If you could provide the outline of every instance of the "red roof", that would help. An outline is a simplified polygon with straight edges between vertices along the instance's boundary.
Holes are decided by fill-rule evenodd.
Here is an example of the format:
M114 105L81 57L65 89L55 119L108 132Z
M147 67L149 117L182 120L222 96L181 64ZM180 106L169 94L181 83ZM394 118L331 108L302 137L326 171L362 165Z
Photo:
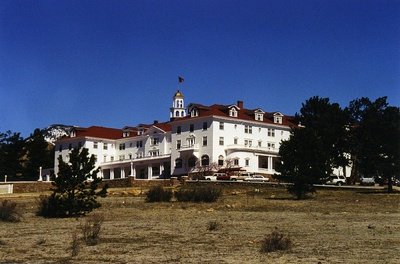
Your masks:
M227 117L263 123L274 124L278 124L274 122L274 112L265 112L263 115L263 121L259 121L255 119L255 111L261 108L251 109L240 108L238 112L238 117L230 117L229 112L230 108L234 106L239 107L236 105L223 105L215 104L210 106L206 106L199 104L190 104L189 107L190 109L197 108L198 112L198 117L215 116ZM288 116L284 115L282 118L282 124L277 125L291 126L295 126L294 116ZM188 116L186 117L174 120L190 119L192 117Z

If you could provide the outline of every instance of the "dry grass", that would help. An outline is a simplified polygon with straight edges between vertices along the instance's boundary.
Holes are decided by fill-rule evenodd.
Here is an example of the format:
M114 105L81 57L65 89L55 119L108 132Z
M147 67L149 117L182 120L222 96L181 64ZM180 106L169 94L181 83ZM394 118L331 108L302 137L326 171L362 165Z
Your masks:
M164 263L367 263L398 263L400 243L400 194L388 195L384 193L364 193L349 191L319 190L314 199L302 201L291 200L284 190L277 188L269 188L256 191L252 190L228 189L217 203L145 203L145 196L134 196L135 190L113 190L112 196L100 200L103 206L94 212L104 215L101 238L98 244L93 246L80 245L79 253L71 257L71 235L83 219L47 219L35 216L35 197L24 196L7 198L16 202L23 215L23 221L16 223L1 223L0 234L1 239L0 258L2 263ZM274 231L276 226L284 234L289 235L293 244L290 251L279 251L265 254L260 252L260 247L265 235ZM205 228L211 220L217 222L222 227L211 231Z

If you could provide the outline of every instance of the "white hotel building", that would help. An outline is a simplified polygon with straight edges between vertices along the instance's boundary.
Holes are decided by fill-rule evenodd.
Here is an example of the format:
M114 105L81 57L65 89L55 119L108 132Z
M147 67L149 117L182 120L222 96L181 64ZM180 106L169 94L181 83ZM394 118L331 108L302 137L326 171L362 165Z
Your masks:
M106 179L113 179L131 176L142 179L168 178L172 176L188 175L195 167L196 163L206 166L212 163L218 164L222 169L226 164L227 160L246 171L270 175L275 173L275 164L278 158L279 147L282 140L287 140L290 135L290 128L296 125L291 116L286 116L278 112L270 113L264 111L260 108L252 109L245 109L242 101L229 105L217 105L206 106L199 104L190 104L185 108L184 95L178 90L173 97L173 103L170 109L170 121L161 123L156 121L152 124L140 124L135 127L125 127L121 129L108 128L95 126L84 128L76 127L69 136L56 141L55 156L55 174L58 172L58 158L61 154L63 160L68 160L70 149L78 147L86 147L97 159L96 166L100 167L100 176Z

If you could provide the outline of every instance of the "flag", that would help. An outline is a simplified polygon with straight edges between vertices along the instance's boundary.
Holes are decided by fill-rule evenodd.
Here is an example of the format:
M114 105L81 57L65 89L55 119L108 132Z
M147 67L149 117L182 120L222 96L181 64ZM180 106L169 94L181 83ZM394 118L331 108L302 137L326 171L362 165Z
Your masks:
M179 83L183 83L184 82L184 78L180 76L178 76L178 81Z

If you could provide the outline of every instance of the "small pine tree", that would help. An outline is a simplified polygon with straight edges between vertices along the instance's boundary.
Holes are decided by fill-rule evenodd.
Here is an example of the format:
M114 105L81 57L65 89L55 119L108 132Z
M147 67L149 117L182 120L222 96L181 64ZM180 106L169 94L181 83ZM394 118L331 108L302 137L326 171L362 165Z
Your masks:
M81 150L77 149L71 150L69 163L64 162L61 157L58 158L59 164L59 172L53 184L54 186L53 192L50 197L41 200L38 214L47 217L68 217L82 215L93 210L94 209L100 207L100 203L96 200L98 196L105 197L107 193L107 186L104 186L101 190L97 191L98 187L102 180L103 179L96 177L99 170L94 168L95 160L94 156L89 157L88 149L84 148Z

